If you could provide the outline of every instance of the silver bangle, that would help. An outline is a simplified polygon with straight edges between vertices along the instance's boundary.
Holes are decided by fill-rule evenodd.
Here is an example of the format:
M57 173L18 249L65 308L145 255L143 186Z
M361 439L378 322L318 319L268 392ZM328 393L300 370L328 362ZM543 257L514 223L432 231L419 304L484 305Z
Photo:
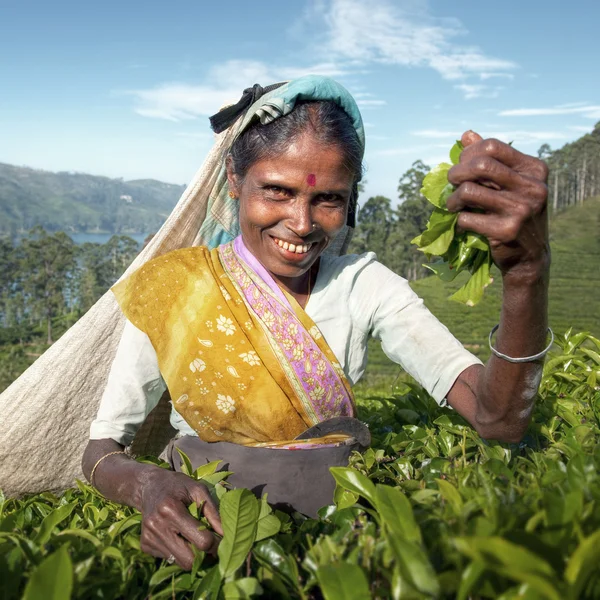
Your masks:
M511 357L496 350L492 344L492 340L493 334L500 328L498 323L491 331L489 335L489 345L490 349L494 355L507 361L513 363L520 363L531 362L543 358L548 353L554 342L554 334L551 328L549 326L547 331L550 333L551 338L547 347L542 351L537 354L530 356L517 358Z

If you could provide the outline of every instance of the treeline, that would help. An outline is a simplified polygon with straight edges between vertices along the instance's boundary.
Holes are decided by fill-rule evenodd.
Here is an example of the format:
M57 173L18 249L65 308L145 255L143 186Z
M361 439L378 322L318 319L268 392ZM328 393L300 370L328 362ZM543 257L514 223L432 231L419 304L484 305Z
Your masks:
M558 212L570 206L580 204L588 197L600 195L600 122L598 122L591 133L585 135L573 142L565 145L560 149L552 150L548 144L543 144L537 154L546 161L550 168L549 185L549 202L553 212Z
M12 344L27 341L43 332L47 344L53 343L55 337L53 325L60 316L65 319L64 329L68 328L98 300L117 280L139 251L138 242L126 236L114 235L106 244L86 243L77 246L65 232L50 234L40 227L36 227L16 245L8 238L0 238L0 344Z
M394 207L391 199L383 196L370 197L359 209L358 221L349 252L375 251L381 262L410 281L430 275L430 271L422 267L425 257L410 241L424 230L432 208L420 191L424 177L431 168L419 159L401 176L398 187L398 205ZM587 198L600 195L600 121L591 132L557 150L552 150L548 144L543 144L538 151L538 156L547 162L550 170L548 181L548 202L551 216L571 206L580 204Z

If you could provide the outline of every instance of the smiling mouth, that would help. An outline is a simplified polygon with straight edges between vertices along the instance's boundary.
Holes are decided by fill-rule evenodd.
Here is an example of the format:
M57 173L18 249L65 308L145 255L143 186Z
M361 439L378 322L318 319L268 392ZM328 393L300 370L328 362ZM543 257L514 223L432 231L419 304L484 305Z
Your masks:
M292 243L287 242L273 236L273 239L279 247L292 253L299 254L306 254L314 245L314 243L304 244L297 245Z

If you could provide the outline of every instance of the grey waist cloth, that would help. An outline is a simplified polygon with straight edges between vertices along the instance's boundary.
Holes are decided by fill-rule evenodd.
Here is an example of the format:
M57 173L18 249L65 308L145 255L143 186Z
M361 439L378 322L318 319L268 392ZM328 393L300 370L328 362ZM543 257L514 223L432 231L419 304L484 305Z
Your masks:
M332 466L347 466L350 455L354 450L363 451L370 443L370 433L365 425L353 418L339 417L317 425L300 435L297 439L308 439L332 433L347 433L352 436L347 442L333 447L295 450L247 447L227 442L205 442L194 436L185 436L171 440L167 449L167 459L173 469L180 472L182 461L176 449L178 448L188 456L194 469L211 461L220 460L219 470L233 471L227 480L233 487L249 488L258 498L267 493L269 503L276 508L287 512L295 510L310 517L316 517L318 509L332 503L336 482L328 469Z

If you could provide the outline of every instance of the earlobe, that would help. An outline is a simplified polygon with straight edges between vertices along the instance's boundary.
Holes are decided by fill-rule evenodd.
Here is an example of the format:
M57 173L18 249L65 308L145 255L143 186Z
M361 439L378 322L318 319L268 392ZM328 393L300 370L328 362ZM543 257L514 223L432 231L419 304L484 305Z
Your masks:
M231 156L229 155L226 160L226 166L227 176L229 191L229 197L233 199L239 197L237 181L237 177L234 172L233 166L233 162Z

